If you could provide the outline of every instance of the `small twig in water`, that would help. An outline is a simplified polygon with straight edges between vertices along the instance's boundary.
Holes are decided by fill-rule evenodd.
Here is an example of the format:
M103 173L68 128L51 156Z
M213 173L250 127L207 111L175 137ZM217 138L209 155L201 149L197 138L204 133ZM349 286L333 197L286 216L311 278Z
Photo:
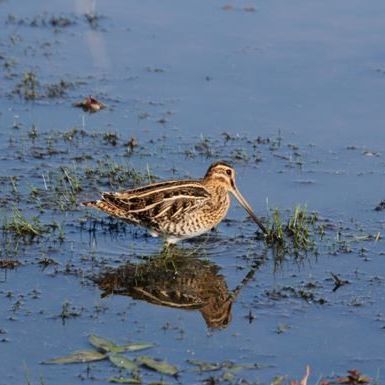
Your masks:
M330 273L334 281L335 287L334 285L333 292L334 292L340 287L350 283L348 280L344 280L340 279L337 275L331 272L332 273Z

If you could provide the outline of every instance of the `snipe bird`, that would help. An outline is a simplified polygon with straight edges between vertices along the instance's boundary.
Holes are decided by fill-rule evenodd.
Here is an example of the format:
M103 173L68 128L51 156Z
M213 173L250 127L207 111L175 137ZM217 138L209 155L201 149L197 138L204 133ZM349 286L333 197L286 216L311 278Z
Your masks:
M172 244L184 239L195 237L208 231L220 223L225 216L230 206L230 196L231 192L259 227L265 235L266 228L253 212L252 208L241 194L235 184L235 170L225 162L221 161L212 164L202 179L192 180L169 181L151 184L140 188L117 192L104 192L100 200L84 202L84 206L97 208L112 216L116 217L126 222L142 226L148 229L151 235L164 237L168 244Z

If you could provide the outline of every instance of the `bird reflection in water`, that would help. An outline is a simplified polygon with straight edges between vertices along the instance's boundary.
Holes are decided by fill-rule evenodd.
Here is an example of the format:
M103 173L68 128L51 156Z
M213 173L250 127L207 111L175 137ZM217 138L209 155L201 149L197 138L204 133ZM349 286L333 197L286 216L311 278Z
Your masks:
M152 304L188 310L199 310L209 328L226 328L230 322L232 306L241 289L253 276L258 266L253 267L239 285L233 290L229 292L224 276L219 273L220 268L214 263L197 258L188 251L173 247L168 253L167 258L160 254L152 256L141 264L128 263L117 268L108 270L100 275L95 280L103 292L102 297L112 294L126 295L135 299L144 300Z

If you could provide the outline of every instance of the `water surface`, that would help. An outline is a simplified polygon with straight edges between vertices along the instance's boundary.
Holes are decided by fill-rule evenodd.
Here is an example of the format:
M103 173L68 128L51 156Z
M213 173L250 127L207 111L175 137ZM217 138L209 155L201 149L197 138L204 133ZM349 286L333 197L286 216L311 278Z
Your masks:
M3 230L1 258L22 262L16 270L0 270L0 360L0 384L33 383L58 384L104 382L121 373L107 361L67 366L41 365L42 361L89 347L87 336L97 334L122 344L132 341L154 342L157 347L144 353L167 360L181 368L179 383L200 383L211 375L219 379L225 371L198 373L188 360L258 364L259 369L240 370L232 380L269 383L276 374L299 379L308 363L312 369L311 383L322 377L356 368L382 383L384 375L384 242L373 238L384 231L384 214L373 209L384 198L384 71L385 53L383 44L385 3L378 1L294 1L206 2L167 1L23 2L7 1L0 2L0 60L2 84L0 91L0 201L2 221L10 222L18 208L27 219L38 216L41 224L47 226L44 236L33 239L14 237ZM303 204L329 224L324 240L318 240L318 253L299 260L289 253L278 266L271 249L255 238L255 226L235 203L226 221L215 232L180 246L198 272L208 264L219 284L219 297L236 290L226 327L211 327L199 311L162 306L128 295L103 295L103 291L94 281L96 275L131 264L144 265L149 258L158 258L162 242L131 226L119 226L102 215L79 208L78 201L96 198L98 192L147 183L149 173L161 179L202 177L210 163L222 159L234 162L239 188L264 220L276 206L283 212ZM38 81L36 99L28 100L14 92L27 72L34 72ZM106 103L109 108L92 115L71 106L90 94ZM48 97L48 88L63 80L69 85L59 97ZM62 167L81 182L81 190L74 193ZM331 271L351 283L335 291ZM142 369L143 383L159 380L162 375ZM72 310L70 318L60 317L67 302ZM126 144L133 136L139 145L131 152ZM98 15L94 24L88 22L84 15ZM50 258L58 264L41 265ZM115 146L109 134L118 134ZM51 25L66 20L68 26ZM243 281L251 270L251 279Z

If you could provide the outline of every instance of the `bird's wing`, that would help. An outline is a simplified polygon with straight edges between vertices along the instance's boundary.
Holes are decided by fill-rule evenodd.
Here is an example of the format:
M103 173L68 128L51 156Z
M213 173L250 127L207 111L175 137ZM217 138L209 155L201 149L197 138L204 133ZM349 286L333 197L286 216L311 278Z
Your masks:
M171 182L158 183L134 190L111 193L102 193L103 200L126 214L127 219L136 222L148 223L157 222L162 218L166 217L169 219L176 220L180 217L202 206L209 199L211 195L208 190L197 181L177 181Z

